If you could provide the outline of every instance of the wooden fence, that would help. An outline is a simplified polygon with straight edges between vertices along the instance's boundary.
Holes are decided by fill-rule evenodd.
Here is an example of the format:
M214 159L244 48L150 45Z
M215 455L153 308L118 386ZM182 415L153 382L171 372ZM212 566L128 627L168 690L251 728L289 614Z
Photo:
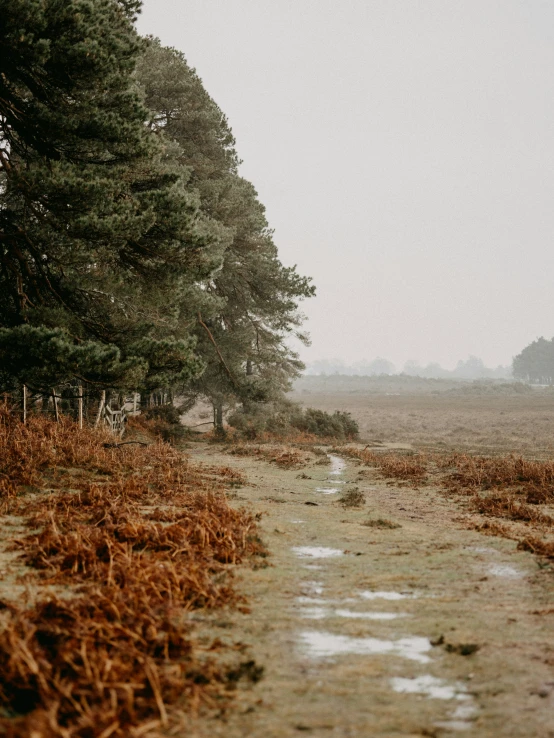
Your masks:
M128 397L118 399L113 408L113 400L107 400L106 391L101 392L94 422L90 416L91 408L91 397L84 392L82 386L72 387L62 395L54 388L47 394L30 392L27 386L23 384L19 398L8 393L4 393L4 402L21 413L22 421L26 424L29 413L43 412L52 413L58 422L60 415L60 402L71 403L70 413L77 421L81 429L87 420L96 427L104 426L115 435L121 437L125 430L128 418L140 414L140 394L134 393ZM97 400L92 400L95 406Z
M119 409L112 409L109 403L106 403L106 399L105 392L103 392L100 403L97 417L95 425L98 425L103 422L113 434L121 437L124 433L128 417L136 415L140 413L140 396L136 392L130 397L125 398Z

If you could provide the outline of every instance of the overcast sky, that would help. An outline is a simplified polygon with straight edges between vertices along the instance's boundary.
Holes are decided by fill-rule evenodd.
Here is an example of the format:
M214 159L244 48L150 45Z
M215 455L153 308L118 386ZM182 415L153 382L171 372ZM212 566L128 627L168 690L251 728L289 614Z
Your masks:
M490 365L505 364L537 335L554 336L554 2L548 0L152 0L146 0L138 29L182 50L229 119L243 163L240 173L254 183L265 206L283 261L314 277L318 297L303 304L313 345L301 353L305 360L337 357L349 362L383 355L400 366L406 359L433 360L449 366L473 353Z

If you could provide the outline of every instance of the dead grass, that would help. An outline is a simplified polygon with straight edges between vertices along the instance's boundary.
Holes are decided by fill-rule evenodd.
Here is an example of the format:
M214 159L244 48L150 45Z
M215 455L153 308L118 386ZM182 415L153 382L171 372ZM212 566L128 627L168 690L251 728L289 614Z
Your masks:
M360 449L353 446L335 447L334 452L358 459L365 464L376 468L386 477L419 483L423 483L427 480L428 470L426 457L395 453L378 453L365 449Z
M3 602L8 617L0 638L0 707L0 734L14 737L99 738L154 735L173 723L173 704L192 713L205 706L224 710L241 667L235 663L231 669L219 660L220 642L199 648L185 614L189 610L241 605L243 600L233 586L231 565L266 553L257 535L256 519L246 511L229 508L224 490L245 480L233 470L196 467L165 443L106 449L103 434L79 429L66 419L58 425L38 416L24 426L5 410L0 410L1 489L6 510L25 515L30 528L40 530L15 542L30 571L36 571L40 581L67 585L68 598L40 597L33 603Z
M545 537L554 529L554 519L550 507L554 501L554 462L547 460L532 460L511 454L501 457L472 456L468 454L431 454L407 455L403 453L378 453L352 446L336 447L335 452L360 460L363 464L375 468L383 478L411 482L414 487L431 482L442 488L445 493L461 499L468 510L499 521L473 524L477 528L491 535L499 535L517 540L520 547L549 558L554 558L554 542ZM517 529L507 524L512 522L521 524Z
M467 396L440 391L440 383L433 393L425 393L415 388L402 390L384 387L376 393L361 389L357 391L338 391L329 376L329 386L325 391L315 390L305 393L298 391L291 394L291 399L304 405L331 412L337 409L350 413L359 425L361 438L366 442L373 438L385 443L411 444L419 450L446 451L461 451L472 454L493 455L512 453L550 459L554 452L554 438L552 434L552 418L554 410L554 393L550 390L534 390L528 394Z
M289 445L258 444L240 443L231 446L226 449L229 454L241 456L249 456L275 464L279 467L285 469L299 469L313 461L313 455L309 452L300 450Z
M402 527L401 525L392 521L385 519L380 518L378 519L368 519L361 524L366 527L385 529L397 529Z

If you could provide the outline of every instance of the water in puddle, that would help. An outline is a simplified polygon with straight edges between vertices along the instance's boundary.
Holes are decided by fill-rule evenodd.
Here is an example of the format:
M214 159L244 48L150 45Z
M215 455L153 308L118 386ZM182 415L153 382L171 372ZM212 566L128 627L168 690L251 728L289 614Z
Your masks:
M326 618L328 615L328 610L323 607L305 607L300 612L300 617L307 619L313 619L317 620Z
M448 700L455 699L466 698L464 686L459 684L450 684L444 680L428 675L424 675L414 678L392 678L390 681L392 688L395 692L406 694L422 694L431 698Z
M305 595L296 597L296 602L301 605L321 605L328 604L328 600L316 597Z
M452 731L463 731L472 728L472 720L478 711L471 696L467 694L465 686L460 683L450 684L444 680L428 675L424 675L414 678L393 678L389 681L394 691L403 694L421 694L433 699L452 700L457 700L461 702L451 715L451 719L435 723L436 727Z
M468 696L463 697L467 700L467 702L459 706L454 712L449 720L437 722L434 723L435 727L441 728L450 731L465 731L471 729L473 726L473 721L478 711L477 707L470 701L472 699Z
M498 565L493 565L488 568L488 572L490 575L509 578L519 578L523 576L523 572L520 571L511 566L507 565L503 565L497 564Z
M415 596L412 594L402 593L391 591L370 591L369 590L365 591L359 592L359 597L369 600L379 599L383 599L391 601L404 599L409 598Z
M331 464L331 469L328 475L336 476L340 475L346 467L346 464L343 459L338 456L332 454L328 454Z
M320 619L336 617L340 618L361 619L380 621L392 620L400 617L404 617L405 613L376 612L364 613L356 612L346 609L335 609L319 607L306 607L301 609L300 616L307 619ZM317 600L314 598L304 598L297 598L297 602L303 604L324 603L326 600Z
M301 647L311 658L326 658L350 654L361 655L387 655L400 656L421 663L428 663L430 659L427 653L431 648L430 642L427 638L419 637L407 637L394 640L344 636L322 631L302 631L300 635Z
M327 547L307 546L299 546L292 549L296 554L298 556L302 558L330 558L344 555L342 550Z
M316 488L315 492L326 494L336 494L339 490L335 488Z
M303 524L306 522L303 520L299 520L300 519L296 520L290 520L290 523L295 524Z
M358 619L381 620L392 620L401 617L405 617L406 613L378 612L364 612L362 613L353 611L346 609L339 609L334 611L335 616Z
M301 587L303 594L308 595L322 595L324 587L322 582L312 580L301 582Z

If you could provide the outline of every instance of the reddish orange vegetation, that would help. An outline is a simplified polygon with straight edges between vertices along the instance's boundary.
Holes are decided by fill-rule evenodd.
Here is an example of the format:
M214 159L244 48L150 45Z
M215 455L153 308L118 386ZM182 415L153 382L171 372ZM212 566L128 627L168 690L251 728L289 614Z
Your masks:
M196 467L169 445L105 447L114 439L88 429L80 430L67 419L58 424L33 416L25 427L4 409L0 411L0 477L5 512L25 515L30 528L40 530L16 542L24 560L40 581L68 585L67 597L42 597L31 605L5 601L6 624L0 635L0 707L13 718L0 717L0 735L43 738L153 735L174 721L172 705L195 712L203 703L223 710L239 673L258 679L260 669L225 668L216 657L220 643L199 650L185 615L188 610L241 604L242 599L233 587L231 565L266 553L257 536L256 521L250 513L229 507L224 490L244 480L234 470Z
M250 456L274 463L281 468L288 469L300 468L306 465L309 461L313 460L310 454L299 450L288 445L252 444L240 443L229 447L228 452L233 455L246 456Z
M549 508L554 504L554 462L532 460L514 455L498 457L473 456L466 454L429 454L409 455L387 452L383 453L348 446L335 449L340 453L358 459L366 465L377 468L385 478L408 480L416 486L430 482L441 487L447 494L463 496L469 509L491 518L518 523L516 528L505 523L491 522L476 524L479 529L491 534L505 536L519 541L519 547L550 558L554 558L554 541L549 538L554 525L554 518Z
M420 483L426 481L428 472L426 461L427 457L423 456L415 456L390 452L378 453L369 450L345 446L347 447L337 447L334 451L359 459L366 465L378 468L385 477L410 481Z

